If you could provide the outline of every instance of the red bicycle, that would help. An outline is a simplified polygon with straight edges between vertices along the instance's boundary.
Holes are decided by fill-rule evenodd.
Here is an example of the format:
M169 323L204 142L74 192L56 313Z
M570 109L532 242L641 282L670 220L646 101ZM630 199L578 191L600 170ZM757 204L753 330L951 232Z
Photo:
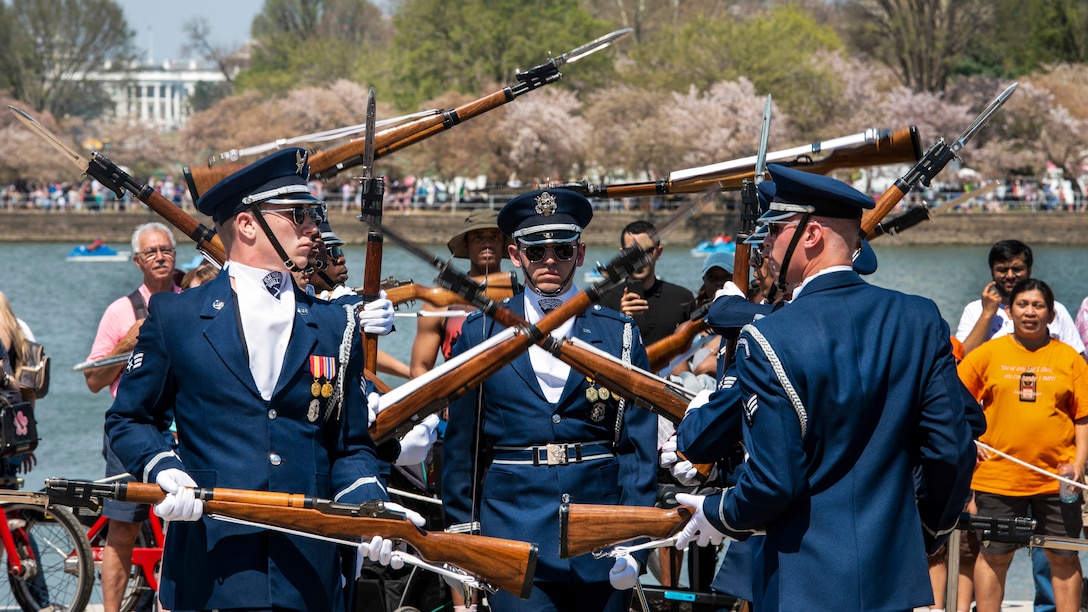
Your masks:
M82 526L72 512L63 507L48 507L31 499L32 494L14 491L22 486L22 478L4 477L0 479L0 488L20 494L0 503L0 542L6 562L9 590L0 590L0 610L18 609L28 612L36 612L45 610L78 612L84 610L90 600L94 579L94 568L91 551ZM29 501L18 501L20 497Z

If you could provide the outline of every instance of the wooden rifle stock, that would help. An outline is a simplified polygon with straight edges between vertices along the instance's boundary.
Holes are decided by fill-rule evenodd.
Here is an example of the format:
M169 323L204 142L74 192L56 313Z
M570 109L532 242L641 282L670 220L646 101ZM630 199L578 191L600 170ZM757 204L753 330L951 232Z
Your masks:
M691 516L690 510L684 506L667 509L650 507L580 504L563 503L560 507L560 558L570 558L642 537L661 539L671 537L681 530Z
M703 320L709 308L709 304L705 304L692 313L688 320L677 326L672 334L646 347L650 363L650 369L655 372L666 366L671 360L689 348L696 336L710 328ZM740 245L737 245L739 251Z
M204 501L205 513L290 529L310 534L356 540L377 536L404 541L415 549L423 559L433 563L450 563L494 586L523 598L530 593L537 555L536 544L490 537L422 530L407 519L368 515L367 507L335 503L298 494L214 488L193 490L198 498ZM64 481L62 486L46 486L52 500L54 491L67 491L69 484L94 488L94 495L125 501L153 504L163 501L165 494L157 485L146 483L132 483L108 485Z
M895 130L876 130L876 137L871 141L830 149L827 155L815 160L809 155L794 156L786 158L781 157L781 152L768 153L766 162L786 165L809 173L825 174L838 169L890 164L915 162L922 156L916 126ZM556 186L574 190L591 197L621 198L686 193L698 193L710 190L739 190L745 181L754 179L754 157L751 165L682 179L611 185L591 185L587 183L567 183Z
M417 300L423 301L433 306L446 307L454 305L470 305L469 300L455 292L441 287L429 287L412 282L400 283L394 280L392 283L388 281L383 282L383 289L386 293L389 300L395 305ZM499 301L514 296L516 284L516 277L513 272L496 272L488 275L479 282L483 285L488 298L495 301Z

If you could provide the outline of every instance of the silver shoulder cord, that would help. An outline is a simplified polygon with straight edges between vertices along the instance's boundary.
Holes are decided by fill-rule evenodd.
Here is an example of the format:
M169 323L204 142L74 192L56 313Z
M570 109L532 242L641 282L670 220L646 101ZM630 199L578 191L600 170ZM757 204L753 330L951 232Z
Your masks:
M356 326L356 310L362 303L357 304L343 304L347 317L345 328L339 349L338 358L340 366L337 373L333 393L326 408L325 421L328 422L333 416L335 408L335 419L340 418L343 395L343 388L347 366L350 359L350 354ZM361 387L365 386L365 382L361 382Z
M429 563L412 554L400 551L394 551L393 556L407 564L419 567L460 583L463 589L480 589L490 593L497 592L497 588L486 582L482 582L462 571L454 566L447 564L438 565ZM330 542L355 548L359 546L360 542L344 538L338 538L314 534L288 528L270 525L264 523L210 513L206 516L221 521L255 527L318 540Z
M633 325L629 322L625 322L623 332L621 354L621 359L624 364L629 366L631 362L631 351L633 339ZM613 443L614 447L619 445L623 429L623 422L626 405L626 398L620 397L617 403L617 411Z

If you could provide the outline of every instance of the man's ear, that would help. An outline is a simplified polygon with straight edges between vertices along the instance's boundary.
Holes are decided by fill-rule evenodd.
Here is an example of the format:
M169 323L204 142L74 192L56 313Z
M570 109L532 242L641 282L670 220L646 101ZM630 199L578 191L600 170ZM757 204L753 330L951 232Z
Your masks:
M522 267L520 258L518 252L518 248L516 244L508 244L507 247L508 255L513 264L517 269Z

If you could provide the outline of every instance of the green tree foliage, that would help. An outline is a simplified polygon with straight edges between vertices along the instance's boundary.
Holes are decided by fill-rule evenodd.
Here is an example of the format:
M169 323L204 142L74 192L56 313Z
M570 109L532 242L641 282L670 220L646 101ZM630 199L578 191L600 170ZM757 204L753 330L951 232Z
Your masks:
M9 89L13 96L37 111L49 111L58 117L97 115L109 106L109 101L98 84L86 81L82 77L87 71L98 70L109 64L124 65L133 58L131 43L133 34L126 23L120 8L113 0L14 0L10 3L0 3L0 86Z
M1082 0L993 0L993 17L988 29L955 64L954 71L963 74L981 74L1011 78L1040 69L1046 65L1063 62L1078 63L1088 61L1088 4Z
M421 101L434 98L447 91L462 93L482 94L486 88L514 82L514 69L528 69L544 61L550 55L559 55L614 29L607 24L593 19L572 0L465 0L457 3L444 0L405 0L394 16L395 34L393 47L394 85L397 104L403 108L416 108ZM563 68L564 84L581 88L596 86L611 72L611 54L607 51L602 51Z
M992 0L849 0L844 8L848 13L847 27L848 38L855 50L885 64L893 70L904 85L916 91L940 92L945 89L953 64L963 58L966 51L988 31L994 15Z
M389 24L377 6L367 0L266 0L262 12L253 19L252 32L255 42L250 69L239 75L235 84L242 90L253 89L268 95L280 95L295 88L327 84L343 78L357 78L370 72L370 66L380 66L390 37Z
M793 118L802 135L809 135L828 119L822 109L833 107L826 99L837 94L835 81L829 71L809 59L816 51L839 49L842 44L837 34L828 27L820 25L802 8L792 5L753 14L742 20L726 13L717 17L699 16L677 29L662 29L632 50L624 72L625 80L633 85L646 84L668 91L685 93L692 87L703 93L717 82L747 78L759 94L771 93L779 106Z

